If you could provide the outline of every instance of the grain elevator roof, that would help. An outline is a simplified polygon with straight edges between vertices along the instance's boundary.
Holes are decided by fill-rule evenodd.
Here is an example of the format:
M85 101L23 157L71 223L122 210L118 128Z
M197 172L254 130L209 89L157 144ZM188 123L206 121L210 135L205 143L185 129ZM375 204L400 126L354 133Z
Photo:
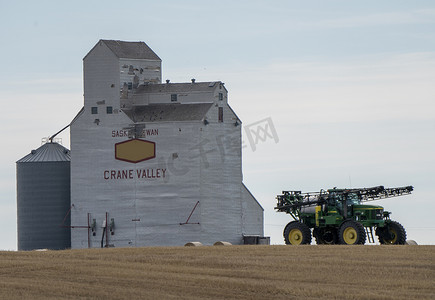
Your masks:
M213 103L184 104L176 103L178 104L153 104L140 106L136 106L129 110L125 111L126 115L135 122L152 122L183 121L202 120L206 114L213 104Z
M138 59L146 59L157 60L162 61L157 55L146 43L142 42L130 42L115 40L101 40L101 42L105 43L110 50L119 58Z
M179 93L209 91L211 92L215 90L217 84L223 84L219 82L206 82L184 83L176 83L156 84L152 84L140 85L135 92L135 94L139 95L143 93Z
M17 163L36 162L53 162L70 161L70 150L57 143L50 143L50 142L43 145L36 150L32 150L30 154L29 154L17 161Z

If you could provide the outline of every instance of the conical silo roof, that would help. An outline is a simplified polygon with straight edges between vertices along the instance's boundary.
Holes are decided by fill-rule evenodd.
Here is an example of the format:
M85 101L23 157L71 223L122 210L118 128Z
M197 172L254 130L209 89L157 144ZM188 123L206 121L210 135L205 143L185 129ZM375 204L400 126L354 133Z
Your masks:
M17 163L36 162L53 162L70 161L70 150L57 143L50 142L43 145L36 150L32 150L30 154L29 154L17 161Z

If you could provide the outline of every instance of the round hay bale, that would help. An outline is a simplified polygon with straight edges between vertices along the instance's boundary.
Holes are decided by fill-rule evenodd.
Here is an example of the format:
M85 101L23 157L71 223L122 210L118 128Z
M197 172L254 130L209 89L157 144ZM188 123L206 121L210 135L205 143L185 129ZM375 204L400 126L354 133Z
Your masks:
M184 245L185 246L202 246L204 245L200 242L189 242Z
M214 243L214 246L230 246L233 245L229 242L222 241L218 241Z
M406 240L405 244L408 245L418 245L416 241L414 240Z

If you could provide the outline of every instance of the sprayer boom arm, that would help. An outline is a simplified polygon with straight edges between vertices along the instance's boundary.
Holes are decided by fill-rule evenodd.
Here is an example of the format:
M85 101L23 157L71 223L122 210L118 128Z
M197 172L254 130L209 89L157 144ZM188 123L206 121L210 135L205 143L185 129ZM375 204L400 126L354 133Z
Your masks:
M413 190L413 186L409 186L393 188L384 188L384 186L377 186L370 188L342 189L330 189L326 191L322 190L320 192L308 193L302 193L299 191L283 191L282 194L275 197L278 201L276 209L279 211L287 211L304 207L324 204L329 197L342 195L346 196L349 194L356 194L361 202L371 201L394 197L411 194Z

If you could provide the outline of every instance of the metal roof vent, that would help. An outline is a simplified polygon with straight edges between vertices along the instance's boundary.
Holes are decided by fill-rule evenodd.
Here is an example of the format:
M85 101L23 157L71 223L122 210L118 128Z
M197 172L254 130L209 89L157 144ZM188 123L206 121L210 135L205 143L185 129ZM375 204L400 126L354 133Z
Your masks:
M195 78L192 78L191 81L193 83L195 83L196 79L195 81Z

